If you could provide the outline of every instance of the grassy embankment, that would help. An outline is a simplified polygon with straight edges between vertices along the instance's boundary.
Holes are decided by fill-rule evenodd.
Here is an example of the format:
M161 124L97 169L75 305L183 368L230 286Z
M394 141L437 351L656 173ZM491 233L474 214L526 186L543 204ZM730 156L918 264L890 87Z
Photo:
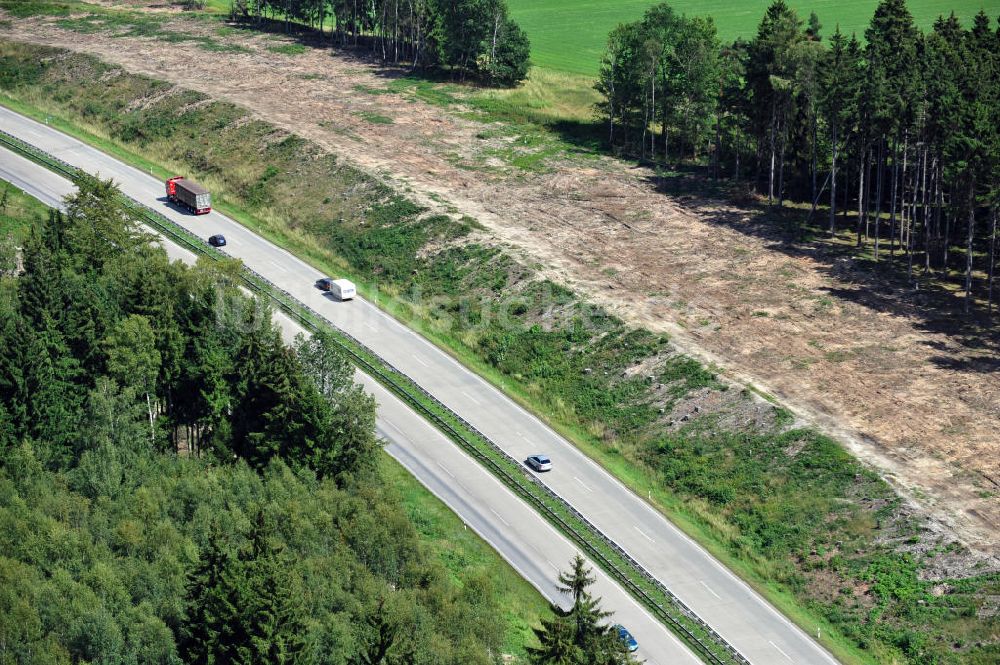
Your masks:
M0 85L5 103L37 116L49 114L52 122L157 175L182 170L197 176L218 193L219 208L327 271L351 273L372 295L377 282L380 303L544 416L639 493L648 494L668 514L809 631L822 626L824 643L846 662L891 662L902 655L914 660L929 652L944 662L989 662L998 652L990 621L974 619L985 592L998 587L997 577L948 582L949 593L939 597L918 572L942 553L937 544L921 552L919 524L899 514L891 489L832 442L810 431L785 431L787 417L776 409L760 430L718 427L726 413L706 413L676 427L665 422L675 406L694 395L726 393L709 370L671 352L667 339L632 329L597 310L593 329L580 326L581 305L573 294L542 280L505 253L477 242L475 222L430 215L404 198L297 137L245 118L244 110L185 91L158 97L168 85L128 74L109 77L99 86L79 86L79 81L97 81L109 68L83 56L61 57L40 65L41 49L0 47ZM397 84L417 96L448 95L429 83L403 80ZM730 410L755 408L749 396L726 394ZM430 306L409 296L415 291L446 298L445 305ZM507 327L483 322L500 308L515 325ZM160 99L145 106L135 100Z
M4 180L0 180L0 238L12 238L15 243L20 245L29 232L33 221L46 218L49 208L23 192L16 186Z
M487 576L493 580L499 599L498 606L504 608L500 619L504 627L504 653L515 656L518 663L527 662L524 646L538 643L531 628L538 625L538 618L550 615L551 610L539 592L526 581L491 547L473 531L466 528L463 522L444 504L419 483L403 466L385 454L382 466L382 474L386 481L398 494L405 510L427 549L445 568L459 586L478 575Z

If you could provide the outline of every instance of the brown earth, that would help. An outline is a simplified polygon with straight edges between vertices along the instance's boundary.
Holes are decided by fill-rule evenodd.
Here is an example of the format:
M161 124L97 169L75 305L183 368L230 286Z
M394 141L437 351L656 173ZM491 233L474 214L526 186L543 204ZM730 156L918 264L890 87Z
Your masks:
M519 152L509 130L385 89L399 73L355 57L319 49L292 56L272 52L274 37L236 35L225 39L251 49L249 53L207 52L192 44L69 32L44 19L18 21L3 32L17 39L71 49L244 106L269 122L305 137L385 180L431 208L472 216L487 227L496 241L515 246L552 278L578 290L632 323L668 333L683 351L718 366L725 377L775 395L797 415L838 438L860 458L879 468L894 486L965 543L987 555L1000 556L1000 367L995 350L972 348L947 317L921 304L921 294L887 292L851 259L784 242L767 231L753 212L722 203L677 199L657 191L655 173L609 158L552 157L541 172L513 168L509 156ZM215 34L209 24L183 25L186 33Z

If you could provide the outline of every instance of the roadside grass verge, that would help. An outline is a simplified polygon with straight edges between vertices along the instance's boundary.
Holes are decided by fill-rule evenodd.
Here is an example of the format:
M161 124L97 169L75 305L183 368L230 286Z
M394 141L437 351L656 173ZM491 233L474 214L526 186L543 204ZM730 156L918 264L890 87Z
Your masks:
M500 599L498 605L504 609L500 620L506 626L503 652L514 656L518 662L527 662L525 646L536 642L532 628L537 625L537 617L548 617L552 613L549 604L533 586L510 568L508 563L473 531L467 528L460 518L415 479L404 467L386 454L382 459L381 472L387 483L395 489L425 546L445 567L456 584L463 586L469 583L490 585L499 591ZM506 574L497 573L506 570Z
M80 85L67 71L90 71L93 81L109 68L82 56L58 55L43 65L27 46L16 52L0 43L0 89L22 109L74 134L79 124L101 148L158 176L187 172L211 187L221 210L328 273L351 275L370 299L419 330L556 427L638 493L652 501L813 635L819 626L823 643L845 662L889 662L933 658L940 662L988 662L996 650L995 615L974 618L997 585L995 574L928 580L920 575L947 554L903 512L888 486L829 440L807 431L788 432L786 418L769 403L761 427L725 427L726 412L706 410L685 422L679 410L710 395L734 409L758 408L754 399L721 385L710 370L675 354L665 338L634 330L558 286L544 281L510 255L484 242L474 221L426 212L385 185L344 165L300 139L247 117L241 109L140 77L121 74L97 90ZM416 80L392 84L430 96L450 94ZM957 591L935 596L932 590L941 583ZM950 640L953 634L965 635L958 647Z
M24 193L16 186L0 178L0 243L9 238L16 245L21 245L27 236L34 221L43 220L48 214L49 208L33 197Z

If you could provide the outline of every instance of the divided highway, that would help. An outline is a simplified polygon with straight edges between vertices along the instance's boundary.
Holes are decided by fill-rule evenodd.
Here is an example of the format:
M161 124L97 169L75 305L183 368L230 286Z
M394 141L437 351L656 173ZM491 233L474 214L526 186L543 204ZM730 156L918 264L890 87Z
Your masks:
M229 242L225 250L356 338L409 376L518 460L538 451L550 455L555 469L540 478L631 555L753 663L835 663L834 659L804 632L795 626L662 516L543 423L433 345L363 299L348 303L333 302L312 286L320 274L304 262L216 212L195 218L164 203L163 183L61 133L0 107L0 129L90 173L113 178L127 195L151 207L200 236L223 233ZM451 478L457 467L477 466L440 435L426 461L410 466L402 453L398 458L417 474L441 467L436 486L424 481L434 492L455 493L458 477ZM666 645L643 651L649 662L682 662L690 655ZM497 535L506 539L526 518L494 520ZM396 432L383 430L393 441L419 431L409 424ZM500 510L491 498L482 504L488 515ZM649 644L649 639L635 626L640 643ZM547 527L538 526L530 531L547 533ZM521 571L546 593L532 575ZM481 480L464 486L478 489ZM529 554L536 567L540 556ZM533 524L545 524L537 516ZM6 164L8 152L0 157Z
M388 442L386 450L426 487L454 511L471 528L495 549L551 602L568 607L567 598L557 590L556 579L558 570L565 569L578 548L450 440L376 381L358 371L356 378L378 402L377 433ZM639 655L651 665L697 665L701 661L614 581L591 563L597 578L594 589L606 609L614 611L616 620L627 626L640 643ZM63 177L0 147L0 179L8 181L51 207L60 207L62 199L75 188ZM305 331L279 310L272 315L287 342ZM193 264L198 257L188 250L162 239L161 243L171 259Z

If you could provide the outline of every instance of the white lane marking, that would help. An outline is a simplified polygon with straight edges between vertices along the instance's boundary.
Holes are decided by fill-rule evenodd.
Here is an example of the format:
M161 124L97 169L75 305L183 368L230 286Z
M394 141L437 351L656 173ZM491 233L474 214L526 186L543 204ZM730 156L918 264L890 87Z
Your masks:
M721 600L721 597L715 592L703 581L699 581L702 586L712 594L712 595Z
M480 402L467 391L465 390L461 390L462 394L464 395L470 400L477 405L481 406L481 402Z
M558 572L560 572L559 568L553 563L548 559L546 557L546 562L554 569Z
M495 510L491 508L491 511L505 526L510 527L510 524Z
M364 325L370 329L377 332L378 328L370 323L368 322L364 322Z
M573 476L576 481L587 491L592 493L594 491L577 477Z
M455 477L446 467L439 462L437 462L437 465L448 475L452 478L454 479Z
M471 493L465 485L460 481L456 480L456 484L467 494L471 494Z
M655 542L653 539L644 532L637 526L634 525L634 528L644 537L651 542Z
M769 644L773 647L780 653L788 660L791 662L794 662L792 658L790 657L782 650L772 641L768 640Z
M384 425L393 429L402 440L409 442L409 440L399 427L386 418L383 417L379 419L384 423Z
M422 359L420 355L414 354L413 353L413 358L418 362L425 367L430 367L430 366L427 362Z
M266 261L276 268L284 272L287 272L287 269L280 264L275 261L271 260Z

